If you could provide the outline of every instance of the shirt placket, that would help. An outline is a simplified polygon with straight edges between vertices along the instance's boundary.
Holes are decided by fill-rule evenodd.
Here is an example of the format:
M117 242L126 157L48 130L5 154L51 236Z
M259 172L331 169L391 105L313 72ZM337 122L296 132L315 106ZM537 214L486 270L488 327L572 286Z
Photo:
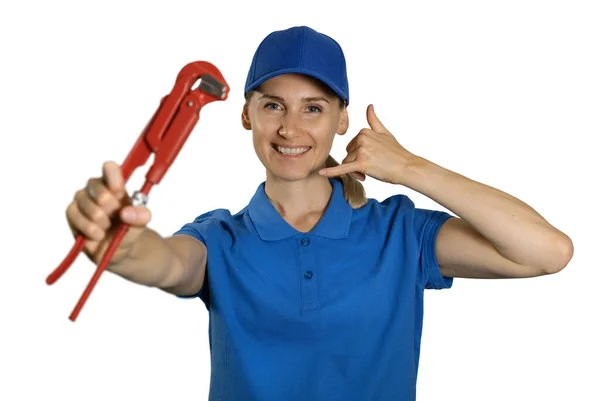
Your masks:
M320 305L319 304L317 287L318 273L316 270L315 259L314 253L311 248L311 240L307 237L302 237L298 242L299 267L299 271L301 283L301 295L302 311L318 309Z

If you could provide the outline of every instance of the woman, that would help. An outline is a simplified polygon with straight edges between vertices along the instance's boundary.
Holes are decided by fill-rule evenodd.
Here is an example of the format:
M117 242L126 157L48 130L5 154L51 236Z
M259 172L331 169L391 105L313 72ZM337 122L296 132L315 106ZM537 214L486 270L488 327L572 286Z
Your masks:
M234 214L224 208L206 212L166 238L147 227L151 214L147 208L129 206L118 165L106 162L103 177L90 179L66 210L72 231L89 237L86 253L97 264L111 236L115 215L132 226L108 269L138 284L157 287L181 297L201 297L210 314L211 378L210 400L415 400L425 289L450 289L454 277L489 278L532 277L555 273L566 267L574 251L570 239L524 203L507 194L454 173L403 148L376 115L372 104L366 110L368 126L350 141L346 157L339 166L329 155L335 135L347 133L349 96L344 53L336 41L308 27L295 27L268 35L256 50L248 75L241 121L244 128L252 132L255 152L267 171L264 179L246 208ZM366 198L361 183L366 176L412 189L426 195L455 214L417 208L406 195L395 195L381 202Z

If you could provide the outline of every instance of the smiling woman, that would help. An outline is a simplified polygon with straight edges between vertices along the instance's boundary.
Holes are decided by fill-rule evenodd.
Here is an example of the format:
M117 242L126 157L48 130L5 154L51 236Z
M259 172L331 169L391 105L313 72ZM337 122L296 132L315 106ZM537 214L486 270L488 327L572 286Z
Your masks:
M267 155L271 154L269 146L275 150L277 157L273 160L302 161L305 171L298 174L300 178L316 173L322 167L334 167L340 164L329 154L335 134L344 135L348 128L348 114L345 101L328 86L319 80L307 75L289 73L274 77L256 88L247 92L242 115L242 123L244 128L253 132L253 141L257 155L267 170L268 180L277 180L277 176ZM335 178L341 181L345 198L353 208L363 207L367 201L364 188L357 178L364 179L364 175L357 173L348 173ZM292 171L289 164L281 167L284 175L289 175ZM307 133L297 133L300 126ZM262 146L267 148L261 150L261 141L265 141Z
M248 205L235 214L224 208L203 212L166 239L147 227L151 212L143 206L119 208L124 199L123 178L118 164L106 163L103 177L90 179L87 190L78 191L66 214L71 227L91 239L85 252L94 260L99 260L113 232L114 213L131 226L109 270L139 284L156 287L182 298L200 298L208 308L211 361L210 400L415 400L426 289L450 289L455 277L487 278L539 276L558 272L566 266L574 252L571 240L526 204L511 195L461 176L405 149L385 127L370 104L366 112L367 125L347 145L347 155L339 165L329 154L335 137L347 133L349 96L344 54L337 41L304 25L270 33L259 45L249 68L245 90L246 101L241 112L242 127L252 133L254 151L267 172ZM382 201L366 198L361 182L366 176L420 192L456 214L417 208L408 196L399 193Z

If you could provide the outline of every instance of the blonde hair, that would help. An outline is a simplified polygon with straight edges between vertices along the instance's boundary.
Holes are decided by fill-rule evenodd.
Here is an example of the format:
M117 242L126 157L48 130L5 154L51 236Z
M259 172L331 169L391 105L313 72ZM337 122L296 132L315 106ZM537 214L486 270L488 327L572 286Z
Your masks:
M344 197L352 208L359 208L365 205L367 201L366 193L364 187L360 181L350 174L342 174L344 175L333 178L337 179L342 182ZM340 164L330 155L329 155L325 163L326 168L334 167Z
M342 174L344 175L333 177L333 178L341 181L343 189L344 197L351 207L355 209L362 207L367 203L366 193L364 187L360 181L350 174ZM340 165L330 154L325 161L325 168L330 168ZM324 90L333 93L330 88L320 82L315 80L318 84L322 86ZM246 95L246 105L248 104L252 96L253 90ZM340 107L345 108L345 102L340 99Z

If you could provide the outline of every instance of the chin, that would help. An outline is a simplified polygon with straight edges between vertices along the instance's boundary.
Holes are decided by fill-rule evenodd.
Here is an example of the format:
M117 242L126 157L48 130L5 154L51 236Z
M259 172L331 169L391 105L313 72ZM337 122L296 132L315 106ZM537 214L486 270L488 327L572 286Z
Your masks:
M301 170L292 171L288 170L284 171L279 171L279 169L272 169L268 169L270 178L282 181L294 182L303 180L315 175L317 174L311 171L299 171Z

